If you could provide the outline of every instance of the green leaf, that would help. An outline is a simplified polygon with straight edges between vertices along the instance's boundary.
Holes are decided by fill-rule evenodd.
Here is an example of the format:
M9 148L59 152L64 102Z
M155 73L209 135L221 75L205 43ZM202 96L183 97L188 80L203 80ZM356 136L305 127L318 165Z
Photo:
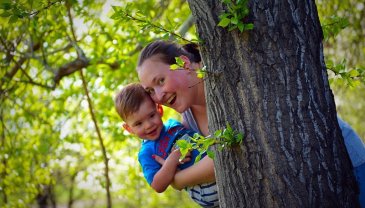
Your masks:
M221 136L222 132L222 130L220 129L218 130L216 130L214 134L214 138L215 136L216 138Z
M176 64L172 64L171 66L170 64L170 68L171 70L175 70L179 68L180 68L180 66Z
M248 30L252 30L254 28L254 24L250 23L246 24L245 25L245 29Z
M233 17L232 19L231 17L230 23L231 23L236 25L238 22L238 21L237 17Z
M9 20L8 23L15 23L18 19L19 18L15 15L12 15Z
M356 77L360 75L359 71L355 70L352 70L349 72L349 76L352 77Z
M209 150L207 150L207 154L211 159L215 159L215 155L213 151Z
M184 67L184 61L179 57L175 57L176 64L181 67Z
M194 162L196 163L197 162L201 160L201 154L199 154L196 158Z
M179 148L182 149L187 149L188 147L188 142L185 140L178 140L176 143Z
M195 73L197 73L197 77L200 78L204 78L205 74L205 71L201 70L199 70Z
M231 15L228 13L224 13L220 15L219 14L219 19L222 19L227 18Z
M219 26L223 27L227 27L231 21L229 18L225 18L221 19L218 25Z
M240 21L237 25L237 26L241 33L242 31L243 33L245 26L242 22L241 22Z

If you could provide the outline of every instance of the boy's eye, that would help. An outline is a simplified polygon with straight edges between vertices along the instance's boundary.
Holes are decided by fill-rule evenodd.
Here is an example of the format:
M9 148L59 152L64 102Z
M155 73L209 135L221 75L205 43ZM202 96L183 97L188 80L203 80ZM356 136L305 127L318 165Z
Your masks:
M136 125L134 126L139 126L143 123L139 122L134 124Z
M154 93L154 89L152 88L147 88L145 89L146 91L149 95L153 95Z
M155 115L155 113L151 113L153 114L150 114L150 118L154 117Z

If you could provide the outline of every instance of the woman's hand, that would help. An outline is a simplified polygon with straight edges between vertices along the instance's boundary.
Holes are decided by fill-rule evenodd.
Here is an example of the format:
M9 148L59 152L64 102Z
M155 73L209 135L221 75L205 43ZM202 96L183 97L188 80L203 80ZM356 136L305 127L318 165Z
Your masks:
M178 190L180 190L186 187L193 186L199 184L213 182L215 181L214 164L213 160L207 156L206 156L198 162L186 169L176 172L173 181L170 185L174 188Z
M186 187L193 186L199 184L211 182L215 182L214 164L213 160L207 156L195 164L183 170L177 170L175 174L174 178L171 184L170 185L175 189L180 190ZM162 165L166 162L165 161L164 159L156 155L155 160L158 162ZM189 152L189 156L185 158L182 162L186 162L191 160L191 155Z

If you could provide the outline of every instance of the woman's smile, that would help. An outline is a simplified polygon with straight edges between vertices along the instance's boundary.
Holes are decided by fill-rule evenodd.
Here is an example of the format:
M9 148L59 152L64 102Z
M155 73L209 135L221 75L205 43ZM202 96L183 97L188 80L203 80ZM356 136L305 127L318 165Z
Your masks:
M175 103L176 99L176 94L172 94L174 95L170 96L166 102L167 104L171 106L172 105Z

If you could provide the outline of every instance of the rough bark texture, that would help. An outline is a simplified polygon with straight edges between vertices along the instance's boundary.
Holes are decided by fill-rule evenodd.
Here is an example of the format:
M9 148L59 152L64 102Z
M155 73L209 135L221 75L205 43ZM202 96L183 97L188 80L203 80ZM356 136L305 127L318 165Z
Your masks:
M240 146L216 152L215 166L221 207L358 207L356 196L357 189L350 162L337 121L334 99L329 86L323 55L322 42L322 33L314 0L261 1L257 0L249 2L250 14L248 21L253 22L255 27L253 31L241 33L237 31L230 32L218 26L218 15L224 11L220 0L189 0L190 7L195 18L199 35L202 40L201 49L204 62L209 72L205 82L210 132L224 128L227 122L235 129L245 133L245 140Z

